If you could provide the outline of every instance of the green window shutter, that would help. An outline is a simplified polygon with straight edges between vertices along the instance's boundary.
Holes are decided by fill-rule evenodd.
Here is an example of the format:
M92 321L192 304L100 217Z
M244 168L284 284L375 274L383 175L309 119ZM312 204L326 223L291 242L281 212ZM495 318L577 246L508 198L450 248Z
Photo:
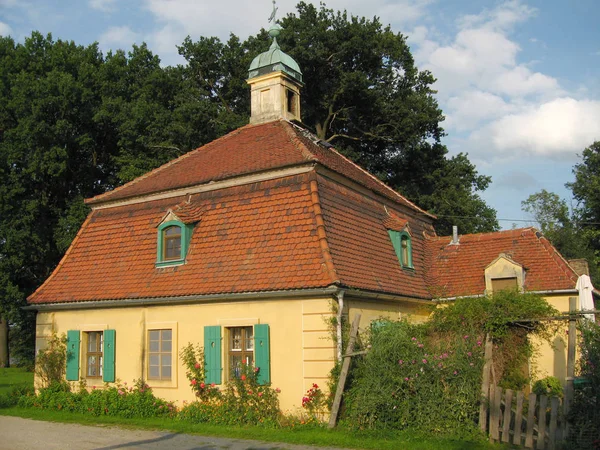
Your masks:
M262 385L270 383L270 349L269 328L269 324L258 324L254 326L254 333L255 367L259 367L258 378L258 382Z
M392 243L397 257L400 262L402 262L401 245L401 240L400 233L396 231L392 230L388 230L388 233L390 237Z
M221 362L221 326L204 326L204 349L205 359L206 383L211 384L221 384L222 365Z
M115 330L105 330L103 333L103 382L115 382Z
M66 367L66 379L69 381L77 381L79 378L80 345L80 332L77 330L67 330L67 344Z

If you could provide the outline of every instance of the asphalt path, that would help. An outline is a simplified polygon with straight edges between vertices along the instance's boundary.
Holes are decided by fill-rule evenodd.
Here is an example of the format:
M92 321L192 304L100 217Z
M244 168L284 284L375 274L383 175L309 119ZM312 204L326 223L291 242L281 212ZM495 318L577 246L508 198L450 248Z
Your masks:
M275 449L288 450L326 450L326 448L262 442L257 441L221 438L157 431L151 431L119 428L114 426L91 426L40 421L8 416L0 416L0 450L115 450L119 449L130 450L136 449L151 450L166 449L189 450L211 450L216 449L239 450L271 450ZM327 450L336 450L330 447Z

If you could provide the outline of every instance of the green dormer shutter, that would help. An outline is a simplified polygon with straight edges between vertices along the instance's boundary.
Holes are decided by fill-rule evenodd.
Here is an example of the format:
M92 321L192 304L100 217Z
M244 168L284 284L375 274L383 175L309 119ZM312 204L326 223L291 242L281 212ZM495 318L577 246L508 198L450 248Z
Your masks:
M69 381L77 381L79 378L80 345L80 334L79 330L67 330L67 344L66 367L66 379Z
M258 377L258 382L262 385L270 383L270 349L269 326L268 324L258 324L254 326L254 334L255 366L259 368Z

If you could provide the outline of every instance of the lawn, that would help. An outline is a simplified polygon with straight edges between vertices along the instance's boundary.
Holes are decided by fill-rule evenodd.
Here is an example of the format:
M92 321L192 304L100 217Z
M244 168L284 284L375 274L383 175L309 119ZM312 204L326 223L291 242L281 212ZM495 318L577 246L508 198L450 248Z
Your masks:
M33 378L34 374L32 372L28 372L23 369L19 368L0 368L0 395L4 394L8 394L15 386L19 386L26 385L33 386Z

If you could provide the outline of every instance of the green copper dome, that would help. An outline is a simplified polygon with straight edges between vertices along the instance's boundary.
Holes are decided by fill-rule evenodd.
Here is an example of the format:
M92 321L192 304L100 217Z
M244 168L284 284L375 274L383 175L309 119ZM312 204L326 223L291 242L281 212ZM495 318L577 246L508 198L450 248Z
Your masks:
M302 73L297 63L293 58L282 51L279 46L276 39L280 31L280 27L274 24L269 31L270 36L274 38L269 50L255 57L250 66L249 71L249 79L272 72L280 71L284 72L302 83Z

